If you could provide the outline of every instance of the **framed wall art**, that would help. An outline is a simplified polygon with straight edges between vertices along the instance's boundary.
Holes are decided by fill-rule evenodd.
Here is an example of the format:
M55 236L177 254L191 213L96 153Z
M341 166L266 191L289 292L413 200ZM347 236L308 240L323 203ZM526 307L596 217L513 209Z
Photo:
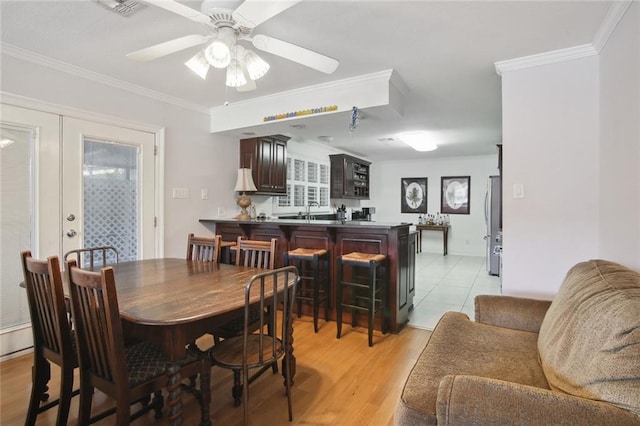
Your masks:
M401 178L401 213L427 213L427 177L423 178Z
M444 214L470 214L470 176L449 176L447 177L441 177L441 208L440 212Z

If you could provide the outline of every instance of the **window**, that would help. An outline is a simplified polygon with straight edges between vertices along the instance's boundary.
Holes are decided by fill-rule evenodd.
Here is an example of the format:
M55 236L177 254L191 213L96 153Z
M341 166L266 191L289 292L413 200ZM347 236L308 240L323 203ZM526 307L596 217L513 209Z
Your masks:
M273 211L278 214L287 213L297 214L305 209L309 202L314 202L318 203L320 207L313 211L329 212L330 201L329 194L330 172L329 162L305 157L301 155L289 152L287 160L287 195L274 197L274 207Z

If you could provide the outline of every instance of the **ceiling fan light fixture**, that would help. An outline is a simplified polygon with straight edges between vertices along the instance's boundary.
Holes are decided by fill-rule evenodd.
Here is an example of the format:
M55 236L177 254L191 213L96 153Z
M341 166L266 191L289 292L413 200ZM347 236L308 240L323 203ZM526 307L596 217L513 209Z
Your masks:
M248 72L249 76L252 80L256 80L260 78L266 74L270 70L270 65L260 57L256 53L252 51L247 49L244 54L243 59Z
M226 77L226 85L229 87L236 87L243 86L247 84L247 80L240 64L238 60L233 59L227 68Z
M210 68L210 64L202 51L200 52L184 63L188 67L201 78L205 81L209 68Z
M413 148L414 150L422 152L432 151L438 148L435 140L427 132L423 131L416 131L414 132L409 132L403 133L398 135L398 138L403 142Z
M215 39L204 51L204 55L209 63L216 68L224 68L228 66L231 60L231 53L228 45L222 41Z

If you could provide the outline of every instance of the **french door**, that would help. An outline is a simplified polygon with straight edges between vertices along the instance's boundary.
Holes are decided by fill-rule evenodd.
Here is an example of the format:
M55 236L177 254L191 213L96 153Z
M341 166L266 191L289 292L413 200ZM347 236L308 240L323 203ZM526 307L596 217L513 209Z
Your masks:
M62 253L76 248L108 245L116 247L119 253L119 261L125 261L154 256L155 248L154 220L155 216L154 153L155 134L72 118L64 117L62 121L62 231Z
M30 250L35 257L44 258L53 255L61 256L69 250L88 246L111 245L118 249L120 261L154 257L156 253L156 188L155 133L99 123L0 103L0 193L2 202L0 208L0 232L2 243L0 247L0 301L1 305L0 328L2 355L30 346L29 317L25 291L17 285L23 279L19 258L20 251Z

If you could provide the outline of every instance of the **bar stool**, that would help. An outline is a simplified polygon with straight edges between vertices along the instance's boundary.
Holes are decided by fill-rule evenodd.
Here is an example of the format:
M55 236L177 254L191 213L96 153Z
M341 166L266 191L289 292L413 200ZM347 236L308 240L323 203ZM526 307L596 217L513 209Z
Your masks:
M353 252L337 257L338 280L337 287L337 338L341 338L342 326L342 314L343 308L352 308L352 328L357 325L357 311L366 311L368 315L368 333L369 347L373 346L373 327L375 314L380 311L381 315L382 332L386 333L385 320L385 311L387 304L386 276L387 272L387 260L386 255L357 252ZM347 265L352 267L351 281L343 281L343 268ZM355 268L368 268L368 276L357 276ZM345 302L343 293L345 288L350 288L351 297L349 302Z
M329 318L329 258L327 250L323 249L318 249L296 248L285 253L284 258L284 264L289 266L289 262L293 262L300 274L300 283L296 296L298 317L301 316L303 300L312 302L313 310L314 331L318 333L318 327L319 307L320 303L324 303L324 317L327 322Z

